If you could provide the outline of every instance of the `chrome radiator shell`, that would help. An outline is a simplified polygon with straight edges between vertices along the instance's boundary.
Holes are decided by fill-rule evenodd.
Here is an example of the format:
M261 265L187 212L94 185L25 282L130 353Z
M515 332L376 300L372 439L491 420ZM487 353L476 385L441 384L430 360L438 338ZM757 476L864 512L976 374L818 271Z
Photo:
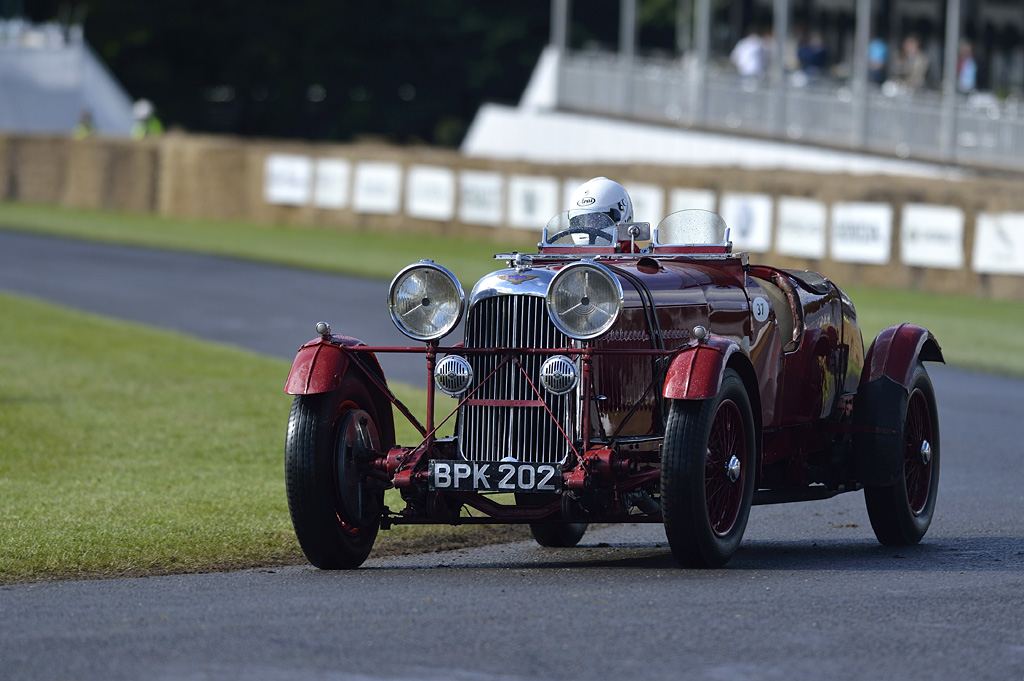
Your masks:
M563 395L555 395L544 390L540 383L540 369L549 354L525 354L516 356L522 368L512 359L490 376L505 358L503 354L466 353L466 357L472 365L476 383L483 385L472 395L472 400L543 400L547 407L467 404L461 408L456 429L461 454L470 461L497 461L510 457L522 462L555 463L563 461L572 449L562 430L571 438L578 438L580 415L579 387ZM465 348L564 348L573 346L573 341L554 327L547 313L543 293L546 289L546 281L534 281L513 293L503 290L514 286L501 282L499 273L482 280L475 289L466 321ZM480 288L490 279L497 279L492 288ZM549 279L542 270L535 279Z

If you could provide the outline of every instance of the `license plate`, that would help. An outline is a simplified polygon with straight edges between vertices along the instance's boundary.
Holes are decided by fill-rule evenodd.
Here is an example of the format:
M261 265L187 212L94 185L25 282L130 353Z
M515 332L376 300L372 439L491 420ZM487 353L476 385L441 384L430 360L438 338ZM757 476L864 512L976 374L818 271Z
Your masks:
M562 491L561 468L559 464L509 462L476 462L437 460L430 460L428 472L429 491L478 491L532 493L557 493Z

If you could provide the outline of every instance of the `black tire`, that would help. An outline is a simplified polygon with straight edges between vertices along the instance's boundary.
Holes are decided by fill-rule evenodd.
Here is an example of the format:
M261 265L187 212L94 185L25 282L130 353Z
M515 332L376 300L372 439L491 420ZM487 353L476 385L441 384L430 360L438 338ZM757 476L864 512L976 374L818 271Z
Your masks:
M377 415L366 387L357 380L347 377L338 389L330 393L295 396L290 414L285 449L285 479L290 514L299 543L310 562L319 569L353 569L359 567L369 555L378 532L383 508L383 485L360 480L357 453L362 449L382 450Z
M537 543L542 547L555 548L569 548L574 547L580 542L588 527L588 522L580 523L554 523L550 524L534 523L529 524L531 533Z
M664 526L672 554L682 566L695 568L717 568L727 563L739 547L748 519L754 491L756 454L754 422L748 394L740 377L733 369L727 369L718 395L714 398L698 401L676 400L672 402L667 422L662 461L661 498Z
M939 426L933 386L925 368L919 363L915 370L908 395L899 387L881 404L876 405L876 411L901 410L898 430L903 462L895 484L882 487L865 487L865 499L871 526L879 542L888 546L905 546L919 543L929 528L934 512L938 486L940 461Z
M575 546L580 542L588 527L589 522L565 522L563 523L530 523L529 527L532 535L538 545L548 548L570 548ZM535 505L553 498L549 496L533 494L516 494L516 504L528 506Z

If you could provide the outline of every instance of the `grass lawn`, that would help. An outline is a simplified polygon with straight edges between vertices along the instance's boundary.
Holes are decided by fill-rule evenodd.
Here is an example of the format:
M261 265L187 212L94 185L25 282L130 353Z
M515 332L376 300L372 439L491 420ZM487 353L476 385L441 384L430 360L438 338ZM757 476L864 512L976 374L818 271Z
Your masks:
M0 225L66 236L219 254L388 280L405 265L429 257L453 271L468 290L478 277L496 268L493 253L513 249L534 252L538 233L524 233L519 241L502 242L446 236L384 234L322 227L261 225L239 222L191 221L140 215L66 209L50 206L0 202ZM908 321L927 327L935 333L949 363L985 371L1024 376L1024 303L905 291L850 288L850 293L858 311L867 344L880 329L888 325Z
M81 210L0 201L0 226L80 238L152 247L201 252L389 280L403 267L424 258L429 258L448 268L464 282L471 282L496 268L493 254L510 250L535 252L540 232L513 233L514 241L500 241L420 234L383 234L376 232L314 226L261 225L256 223L170 219L155 216Z
M0 293L0 584L47 579L221 570L304 561L290 525L283 485L283 444L290 398L281 392L289 363L219 345ZM509 248L531 249L537 235L526 235L520 244L441 237L373 235L341 230L175 220L0 203L0 225L76 237L206 252L388 279L402 266L428 256L452 269L467 286L495 266L490 254ZM951 364L1024 377L1024 304L898 291L851 289L868 344L882 326L908 321L932 328ZM501 538L527 536L523 527L412 526L381 533L374 554L463 545ZM395 385L399 397L423 418L422 392ZM398 441L409 442L415 434L402 422ZM62 332L49 332L53 319L62 319Z
M223 570L252 566L304 562L290 523L283 483L283 447L290 397L282 393L288 362L174 334L0 294L0 521L0 583L55 579ZM414 527L381 532L375 554L478 543L494 536L482 527ZM396 394L424 419L422 392L396 385ZM402 419L400 441L412 441L416 433ZM526 537L524 528L498 531L498 537ZM40 333L61 318L64 334ZM389 502L396 511L403 505L394 497Z

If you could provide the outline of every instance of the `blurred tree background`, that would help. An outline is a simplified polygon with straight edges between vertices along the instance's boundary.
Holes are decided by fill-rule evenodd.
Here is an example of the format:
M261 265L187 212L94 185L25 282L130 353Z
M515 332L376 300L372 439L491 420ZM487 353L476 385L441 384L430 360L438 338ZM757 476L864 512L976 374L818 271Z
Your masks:
M271 137L346 140L373 135L404 143L420 142L457 146L480 105L485 102L516 104L550 32L550 0L524 0L515 4L466 0L291 0L182 0L173 3L132 0L24 0L22 13L34 22L83 23L86 38L133 98L150 98L165 126L195 131ZM616 49L619 0L578 0L573 3L571 35L573 47ZM643 0L641 14L645 48L672 50L675 0Z

